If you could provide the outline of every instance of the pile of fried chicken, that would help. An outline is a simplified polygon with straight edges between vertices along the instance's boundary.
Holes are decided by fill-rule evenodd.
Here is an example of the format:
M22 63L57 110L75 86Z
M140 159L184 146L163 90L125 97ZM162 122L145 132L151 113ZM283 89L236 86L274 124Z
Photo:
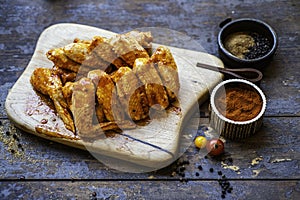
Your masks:
M110 38L96 36L89 40L83 40L76 38L72 43L60 48L49 50L46 55L54 64L53 68L36 68L31 76L30 82L35 90L50 97L54 104L55 110L64 123L66 128L84 138L93 138L105 131L114 130L131 129L136 127L135 122L149 117L149 109L152 108L158 110L166 109L173 101L176 101L179 89L179 80L177 68L175 61L169 49L164 46L159 46L152 54L152 44L153 38L150 32L131 31L123 34L118 34Z

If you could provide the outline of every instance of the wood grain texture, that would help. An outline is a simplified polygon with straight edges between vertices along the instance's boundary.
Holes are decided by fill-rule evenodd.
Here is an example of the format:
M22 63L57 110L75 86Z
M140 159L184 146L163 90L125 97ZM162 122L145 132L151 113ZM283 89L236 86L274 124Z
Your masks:
M203 180L217 178L217 171L222 171L228 178L239 179L258 179L262 180L267 179L278 180L283 179L300 179L300 174L299 170L300 162L300 148L297 144L300 142L300 138L299 118L271 118L267 117L261 130L255 135L243 141L238 142L226 141L226 151L225 155L217 159L209 157L206 160L192 144L187 150L182 157L191 163L186 166L185 175L187 178ZM113 169L109 169L106 165L101 163L88 152L78 149L73 148L28 134L18 129L8 120L3 120L0 128L1 132L4 136L1 140L0 178L7 179L18 179L23 176L27 179L68 179L83 180L87 179L106 180L124 180L129 179L133 181L145 179L154 175L154 179L173 180L179 181L180 176L171 177L171 174L176 170L177 166L176 162L160 170L154 172L133 174L129 173L121 173ZM237 172L231 169L225 169L222 165L222 160L227 164L228 158L232 158L233 162L228 165L240 167ZM198 178L194 172L199 172L197 168L200 164L203 168ZM258 158L263 158L257 164L251 165L252 160ZM198 124L198 118L191 118L190 123ZM210 173L209 168L214 168L215 173ZM18 146L20 144L24 151ZM10 152L13 148L14 153ZM281 124L280 128L277 124Z
M233 195L227 195L225 199L299 199L299 127L300 107L299 88L300 72L299 41L300 1L294 0L235 0L227 1L205 0L171 0L163 2L159 0L118 0L114 1L92 0L74 0L70 1L42 0L31 1L25 0L2 0L0 8L0 123L0 132L4 139L0 143L0 183L1 199L24 198L28 197L62 199L96 199L92 194L96 192L97 199L131 199L135 197L142 199L157 198L191 199L195 198L210 199L221 199L220 194L221 190L216 179L216 173L219 169L228 177L236 180L230 182L233 186ZM162 27L185 33L197 42L186 46L182 45L177 47L199 51L202 47L210 54L218 56L217 37L220 22L228 18L237 19L244 17L252 17L268 22L276 31L279 38L279 46L273 61L263 70L264 74L261 86L268 100L263 126L259 133L245 141L237 142L227 141L225 158L233 157L233 164L240 167L240 174L230 169L224 169L221 164L221 160L212 158L200 159L197 150L192 146L182 155L190 161L184 175L193 180L187 184L179 182L180 176L171 177L172 172L176 169L176 163L156 172L133 174L116 172L100 163L87 152L34 136L18 129L8 120L4 105L8 92L25 69L31 58L40 34L51 25L64 22L85 24L119 33L141 27ZM202 115L191 118L190 122L208 121L208 104L206 101L200 109ZM251 166L251 160L260 156L264 157L257 165ZM199 178L194 175L199 164L203 169ZM32 179L27 182L20 182L19 178ZM209 172L210 167L215 169L214 173ZM17 144L22 144L24 151ZM12 153L13 148L16 152Z
M266 116L283 116L300 115L299 98L293 94L298 93L297 81L300 77L299 68L299 57L297 53L299 49L299 22L299 1L284 0L277 2L268 0L256 2L250 1L235 1L219 3L208 1L185 1L173 0L162 3L158 1L149 2L145 1L117 1L113 3L89 0L83 2L76 0L69 3L39 0L34 2L29 2L18 0L12 4L7 1L3 1L3 14L0 20L2 26L0 38L0 57L2 61L0 79L5 82L0 88L3 96L0 100L3 109L7 92L22 73L30 60L39 36L46 28L53 24L64 22L78 23L85 24L119 33L142 27L161 27L179 31L192 37L196 42L184 48L200 51L202 47L210 54L218 56L217 37L220 22L227 18L235 19L245 17L252 17L268 22L277 32L279 39L278 50L272 63L266 67L261 87L269 98ZM6 112L1 108L0 117L7 117ZM269 6L276 2L275 6ZM182 44L176 44L182 48Z
M173 56L178 67L178 71L180 86L178 97L180 113L170 110L166 112L167 116L160 118L153 117L147 125L143 126L139 126L135 129L129 130L123 130L121 135L117 135L113 137L106 137L90 142L79 140L69 131L65 128L63 123L57 115L36 93L33 89L30 83L30 77L34 69L38 67L52 68L52 64L45 56L46 52L51 49L61 47L71 43L74 38L86 39L90 39L97 35L108 38L112 37L114 33L93 27L75 24L57 24L46 29L41 35L37 43L36 49L30 62L24 72L10 91L7 97L6 104L6 110L10 119L16 123L16 126L23 130L45 138L71 146L88 150L96 153L110 156L156 169L160 167L168 165L178 158L178 151L181 147L180 136L182 128L184 124L197 109L199 107L198 102L202 103L207 99L209 91L222 79L221 74L202 69L195 67L197 62L201 62L215 66L223 67L222 62L217 58L209 54L182 49L170 47ZM37 126L42 126L49 130L53 130L53 135L41 134L36 131ZM42 125L40 122L46 118L48 124Z
M91 182L73 182L67 181L57 182L51 181L32 182L30 181L23 181L16 184L14 182L10 181L0 183L0 187L4 189L0 196L3 199L20 199L18 198L29 199L33 198L37 199L41 198L54 199L130 199L155 199L159 200L170 199L179 200L188 198L191 199L221 199L222 190L217 181L204 181L206 182L190 181L187 183L183 183L162 181L160 182L148 180L134 184L130 181L116 182L107 182L103 181ZM226 199L241 199L254 200L258 199L272 200L275 196L277 200L289 199L297 199L300 194L300 185L299 181L259 181L255 182L237 181L229 181L233 187L239 189L233 189L231 193L226 193Z
M133 2L123 1L107 2L90 0L84 1L76 0L69 3L47 0L49 1L39 0L34 2L17 0L12 5L9 1L3 0L2 13L0 20L2 25L0 41L0 57L2 61L0 77L6 84L0 86L1 92L0 97L0 117L7 117L4 107L5 98L8 91L21 74L30 60L39 36L43 30L53 24L64 22L79 23L93 26L119 33L142 27L160 27L172 29L186 34L193 38L196 42L184 48L200 51L202 47L210 54L218 56L217 37L220 22L227 18L235 19L245 17L253 17L268 22L277 32L279 39L278 50L272 63L264 69L265 75L261 85L268 98L267 116L283 116L300 115L299 98L294 95L298 90L297 81L300 77L300 71L295 69L299 69L300 60L297 54L299 50L299 22L300 18L298 14L300 9L299 2L292 0L273 1L268 0L256 2L250 0L244 1L235 0L230 2L223 2L174 0L161 3L157 1L137 1Z

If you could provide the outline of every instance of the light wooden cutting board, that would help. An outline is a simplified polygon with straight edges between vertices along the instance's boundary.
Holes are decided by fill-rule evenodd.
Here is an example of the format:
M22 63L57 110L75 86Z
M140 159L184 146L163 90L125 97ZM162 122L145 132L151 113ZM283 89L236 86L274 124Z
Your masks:
M219 67L223 67L223 63L216 57L205 53L171 47L169 47L174 57L178 67L180 83L179 102L181 110L180 114L174 111L167 111L167 117L151 119L150 123L145 126L140 126L132 130L126 130L112 137L105 137L92 142L84 142L77 137L65 128L63 123L58 117L47 101L35 93L29 81L34 68L43 67L52 68L53 63L46 58L46 52L50 49L64 46L72 42L74 38L89 39L96 35L107 37L111 37L114 33L101 29L84 25L72 24L57 24L46 29L41 35L37 43L36 48L31 60L23 73L10 91L7 97L5 106L9 117L15 124L19 128L25 131L47 139L68 145L74 147L88 150L106 156L128 161L139 165L157 168L165 166L177 159L179 155L181 132L186 123L194 112L199 112L198 106L208 98L209 93L216 84L222 80L222 75L219 73L195 67L197 62L213 65ZM46 127L53 130L53 135L48 135L37 133L35 128L38 126Z

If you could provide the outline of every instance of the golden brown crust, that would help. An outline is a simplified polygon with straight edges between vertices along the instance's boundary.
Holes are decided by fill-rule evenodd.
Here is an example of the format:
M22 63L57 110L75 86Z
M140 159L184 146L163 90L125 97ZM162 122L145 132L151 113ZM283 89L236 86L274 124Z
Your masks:
M136 128L135 122L145 119L149 116L149 111L150 107L160 110L167 108L170 102L176 100L179 89L179 81L177 67L174 59L169 49L162 46L158 48L150 58L153 37L150 32L132 31L124 34L117 35L109 39L100 36L96 36L91 40L86 40L74 39L73 43L67 45L61 48L52 49L47 52L47 56L49 60L53 61L54 65L53 69L38 69L32 74L31 83L36 90L46 95L50 96L60 117L67 128L75 133L75 129L82 139L94 139L102 135L106 131Z
M134 30L129 32L128 32L124 34L126 37L130 37L135 38L138 43L146 50L149 55L151 55L152 51L152 44L153 38L151 32L142 32Z
M94 37L90 47L94 53L100 57L98 58L100 58L108 63L114 64L113 65L117 68L119 68L123 66L126 66L126 63L120 58L117 55L113 50L113 46L109 43L107 39L97 36L98 37Z
M160 76L167 91L168 96L170 101L175 101L177 98L179 91L180 86L178 73L177 66L173 57L170 51L167 47L161 46L156 49L156 50L151 57L151 62L155 64L158 72L159 72Z
M133 37L124 35L115 35L117 36L113 37L109 40L110 45L114 46L113 47L114 52L126 62L129 67L132 67L134 63L135 59L140 58L149 58L149 56L145 49L136 41Z
M81 70L85 71L89 72L88 71L96 69L100 69L104 71L109 68L110 63L107 62L100 58L96 53L97 52L92 51L86 58L84 62L82 64L82 68Z
M64 85L68 82L74 82L76 78L77 74L76 72L70 71L62 68L56 67L58 66L53 66L52 71L60 76L63 86Z
M59 67L60 68L69 70L74 72L78 72L79 68L80 68L80 64L68 58L65 54L63 50L63 48L56 48L58 49L53 49L48 51L47 54L47 58L53 62L55 66Z
M103 71L99 70L94 70L89 72L88 77L92 79L97 88L96 95L97 95L97 99L99 104L103 109L105 116L108 121L117 121L124 120L124 117L125 118L123 109L119 106L120 103L117 97L116 90L116 88L110 76Z
M66 56L70 59L76 62L81 64L86 58L86 57L89 53L89 49L90 44L80 43L72 43L63 47L63 51Z
M95 136L96 135L101 135L103 132L99 125L93 125L93 119L95 115L95 89L94 85L90 79L86 78L83 78L78 81L74 83L73 90L72 98L71 109L73 115L77 133L81 137L88 137L91 135Z
M71 130L71 131L75 132L75 128L72 117L68 110L68 105L63 96L62 87L62 83L59 76L52 71L51 69L45 68L36 68L33 73L30 80L31 83L36 90L50 97L52 100L54 104L56 110L58 114L63 121L67 129Z
M149 109L148 102L145 91L145 87L140 83L138 79L134 73L130 68L126 67L121 67L112 75L112 79L115 83L117 88L117 92L119 97L120 103L124 106L126 113L130 116L132 120L139 120L147 118L148 116Z
M72 101L72 96L73 92L74 82L67 82L62 88L62 93L68 105L68 108L70 108Z
M146 93L149 106L155 109L161 110L167 108L169 104L168 97L165 89L164 88L163 83L158 73L153 64L153 63L149 62L149 59L145 58L139 58L137 59L136 59L133 67L133 71L139 79L145 86L145 91Z

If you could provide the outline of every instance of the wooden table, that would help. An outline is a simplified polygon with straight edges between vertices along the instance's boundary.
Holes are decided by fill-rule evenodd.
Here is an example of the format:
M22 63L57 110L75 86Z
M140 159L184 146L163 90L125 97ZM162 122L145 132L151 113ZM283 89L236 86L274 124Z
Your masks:
M72 1L40 0L33 1L23 0L10 1L1 0L0 17L0 57L1 61L0 76L0 199L194 199L222 199L221 177L220 172L224 175L232 188L232 192L226 194L225 199L300 199L300 127L300 75L299 38L300 2L295 0L273 0L257 1L251 0L235 1L217 1L205 0L201 1L173 0L162 2L157 0L115 1L76 0ZM8 118L4 107L7 94L27 65L32 55L38 38L44 29L53 24L64 22L86 24L119 33L141 27L160 27L172 29L186 34L202 45L208 53L218 56L217 45L217 36L219 29L219 23L228 18L236 19L244 17L252 17L268 22L276 31L279 37L279 44L277 52L271 64L264 69L264 78L260 86L267 97L267 108L262 129L255 135L245 140L237 142L226 140L226 153L220 158L199 158L197 149L192 145L180 159L189 161L182 170L186 176L173 174L178 167L178 162L155 172L141 173L126 173L113 170L100 163L87 152L48 141L19 130L13 124ZM202 105L200 119L208 121L207 102ZM190 120L197 120L200 116L195 116ZM189 48L197 50L197 45ZM197 169L201 164L202 170Z

